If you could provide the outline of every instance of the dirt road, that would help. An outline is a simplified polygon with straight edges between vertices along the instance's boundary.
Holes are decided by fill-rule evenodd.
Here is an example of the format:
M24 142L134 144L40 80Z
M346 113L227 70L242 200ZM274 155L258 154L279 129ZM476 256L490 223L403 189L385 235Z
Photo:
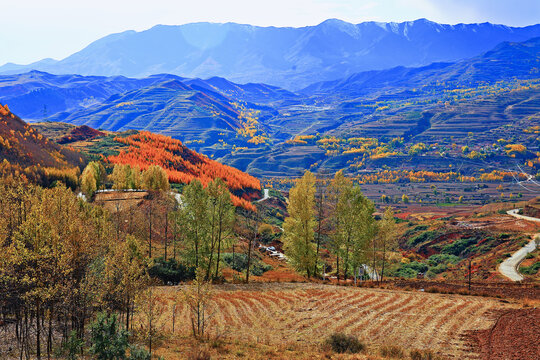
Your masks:
M503 275L513 281L521 281L525 278L517 271L519 265L525 258L528 254L536 250L537 246L538 246L540 234L535 234L533 238L527 245L520 249L516 252L509 258L508 258L501 263L498 270ZM507 214L516 218L527 220L529 221L540 222L540 219L526 216L518 214L519 209L508 210Z

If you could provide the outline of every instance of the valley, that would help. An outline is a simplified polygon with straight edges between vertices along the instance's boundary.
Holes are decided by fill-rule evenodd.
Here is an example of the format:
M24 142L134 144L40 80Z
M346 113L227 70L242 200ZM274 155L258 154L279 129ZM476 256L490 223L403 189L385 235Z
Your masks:
M256 26L229 22L202 22L137 28L104 36L60 59L45 59L25 65L10 63L0 66L0 264L0 359L116 359L137 360L284 359L441 360L445 359L538 360L540 349L540 24L512 26L483 23L441 24L422 18L412 21L351 23L333 18L303 27ZM121 10L124 18L139 3Z

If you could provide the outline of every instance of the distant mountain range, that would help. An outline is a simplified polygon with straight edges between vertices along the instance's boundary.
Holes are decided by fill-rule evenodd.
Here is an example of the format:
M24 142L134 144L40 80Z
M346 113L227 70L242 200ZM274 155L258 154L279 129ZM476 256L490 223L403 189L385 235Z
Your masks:
M540 25L519 28L487 23L473 24L444 25L422 19L411 22L394 23L365 22L357 25L334 19L330 19L316 26L293 28L261 27L231 23L222 24L198 23L176 26L159 25L142 32L128 31L107 36L94 42L82 50L60 61L47 59L28 65L6 64L0 67L0 73L16 73L38 70L58 74L69 74L144 77L159 73L166 73L193 78L225 77L234 82L261 82L293 90L301 89L315 82L333 80L364 71L385 69L399 66L414 67L423 66L436 62L451 62L472 57L491 48L504 41L521 42L540 35Z
M334 136L339 138L362 137L376 137L381 140L402 137L407 144L417 141L436 142L448 135L467 142L469 132L486 143L495 139L524 135L528 126L535 123L540 115L538 88L540 81L540 37L521 42L504 42L479 55L455 62L436 63L416 68L404 67L362 72L334 81L316 83L294 93L275 86L253 83L241 85L219 77L190 79L168 74L155 75L140 79L116 77L69 75L54 75L37 71L16 75L0 75L0 103L6 103L24 119L34 122L39 120L58 121L112 131L146 130L171 136L185 142L191 148L249 173L260 175L275 175L300 174L306 167L325 166L334 169L346 168L354 156L345 154L326 156L327 150L318 146L293 147L291 140L300 135Z
M504 42L498 45L493 49L473 58L451 63L434 63L427 66L415 68L398 67L385 70L361 72L342 79L331 81L315 83L298 92L305 95L339 96L356 97L371 94L383 94L387 96L405 91L416 90L437 84L441 88L460 88L470 86L476 86L514 78L519 79L531 79L540 77L540 36L521 43L511 42Z
M206 80L198 79L189 79L167 74L154 75L141 79L127 78L122 76L106 77L102 76L56 75L34 70L28 73L8 75L0 75L0 102L8 104L13 111L26 120L42 120L46 118L67 119L73 114L99 104L106 103L112 104L122 98L118 94L128 93L132 91L155 86L171 87L175 82L179 91L203 92L212 97L219 97L222 102L224 95L231 99L262 104L272 104L273 102L287 100L295 103L299 96L286 90L265 84L248 84L242 85L233 83L223 78L214 77ZM155 95L155 92L143 92L136 95L132 94L127 96L142 96ZM157 98L153 102L160 102Z

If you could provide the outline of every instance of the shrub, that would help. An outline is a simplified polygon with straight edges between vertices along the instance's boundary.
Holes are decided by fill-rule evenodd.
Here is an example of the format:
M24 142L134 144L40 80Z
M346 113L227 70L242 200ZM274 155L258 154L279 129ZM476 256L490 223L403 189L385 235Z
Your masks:
M153 265L149 268L148 272L150 276L160 279L164 284L170 283L168 282L175 284L183 281L195 279L195 268L187 266L172 259L168 259L166 262L163 257L159 257L161 258L156 259Z
M263 273L272 269L272 266L261 262L255 262L251 267L250 272L252 275L259 276L263 275Z
M394 345L386 345L380 348L380 353L382 356L397 359L401 359L405 358L405 354L402 348Z
M457 240L452 243L446 245L442 248L441 253L454 255L456 256L463 255L470 252L469 248L477 243L477 239L475 237L462 239Z
M70 332L70 335L65 344L64 347L67 353L67 359L70 360L75 360L78 358L78 354L80 354L84 344L84 340L80 339L77 335L75 330L74 330Z
M430 267L429 271L433 272L435 274L439 274L446 271L447 270L447 266L444 264L439 264L439 265L431 267Z
M134 345L130 345L129 347L130 351L130 356L129 354L128 360L151 360L151 355L145 348Z
M362 351L365 349L365 345L362 343L355 337L351 335L347 335L340 333L334 333L326 340L326 344L330 346L333 351L337 353L357 353Z
M236 254L228 253L224 253L223 256L223 260L226 264L234 270L240 272L244 272L247 268L247 254ZM272 269L272 266L261 262L258 258L252 258L250 269L250 274L257 276L261 276L263 273Z
M527 267L522 267L519 269L521 273L522 273L526 275L533 275L537 273L540 268L540 261L532 265Z
M434 353L429 350L422 350L424 351L418 350L411 350L410 355L411 360L435 360L439 358L434 354Z
M459 257L452 254L437 254L430 256L428 259L428 265L433 266L435 266L439 264L446 264L450 263L452 264L456 264L461 260Z
M260 237L261 242L265 243L266 244L273 240L274 231L272 226L268 224L263 224L261 225L260 225L258 230Z
M91 324L91 341L90 354L95 355L95 358L103 360L116 359L124 358L128 345L128 333L125 329L120 329L116 314L109 316L104 313L98 314L95 322Z
M408 237L420 231L424 231L428 229L428 226L426 225L418 225L413 228L406 231L405 236ZM411 226L414 224L410 223L408 224Z
M419 234L414 237L410 238L407 242L408 247L413 247L417 245L418 244L433 240L439 236L439 233L436 231L426 231L424 232Z
M223 256L223 261L230 267L234 270L240 272L244 271L247 267L247 255L245 254L239 253L241 254L224 253Z

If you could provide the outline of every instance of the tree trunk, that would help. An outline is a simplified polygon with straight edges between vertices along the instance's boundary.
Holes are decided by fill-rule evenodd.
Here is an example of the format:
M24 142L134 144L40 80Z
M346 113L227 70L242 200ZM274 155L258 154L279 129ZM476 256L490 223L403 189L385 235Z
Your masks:
M38 360L41 359L41 334L40 329L41 331L40 316L40 304L39 299L36 303L36 356Z
M379 284L382 283L384 275L385 265L386 246L386 241L383 241L383 246L382 263L381 272Z
M167 260L167 253L168 235L168 211L166 211L165 214L165 228L164 247L164 258L166 262Z
M149 250L149 257L151 260L152 256L152 206L153 206L151 202L153 200L150 200L149 211L149 234L148 238Z
M336 258L336 278L339 285L339 279L340 281L339 274L339 263L340 265L339 259L339 255L337 255Z

